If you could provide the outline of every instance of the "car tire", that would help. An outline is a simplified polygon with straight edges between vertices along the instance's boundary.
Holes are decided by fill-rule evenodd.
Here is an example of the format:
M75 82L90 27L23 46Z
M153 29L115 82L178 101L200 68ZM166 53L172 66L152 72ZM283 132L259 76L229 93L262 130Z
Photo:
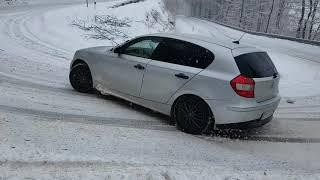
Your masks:
M79 63L73 67L72 68L69 75L69 79L71 84L73 88L79 92L83 93L87 93L92 91L93 87L92 78L90 70L88 66L89 65L87 65L83 63Z
M179 129L184 132L191 134L195 134L196 135L206 133L207 129L212 126L213 115L210 108L209 107L205 101L198 97L194 96L186 96L178 99L174 106L173 113L173 118L177 125L178 129Z

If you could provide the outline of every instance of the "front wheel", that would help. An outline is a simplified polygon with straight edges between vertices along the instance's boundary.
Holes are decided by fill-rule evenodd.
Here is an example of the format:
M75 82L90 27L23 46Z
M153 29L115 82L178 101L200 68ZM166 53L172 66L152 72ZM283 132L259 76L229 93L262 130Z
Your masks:
M177 124L178 128L182 130L184 132L192 134L201 134L205 132L213 121L213 116L211 110L207 104L202 99L195 96L188 96L178 99L178 100L176 104L174 106L173 117Z
M78 91L82 93L87 93L91 91L93 87L92 78L91 73L89 67L85 64L82 63L78 64L73 67L72 68L69 75L70 82L73 88Z

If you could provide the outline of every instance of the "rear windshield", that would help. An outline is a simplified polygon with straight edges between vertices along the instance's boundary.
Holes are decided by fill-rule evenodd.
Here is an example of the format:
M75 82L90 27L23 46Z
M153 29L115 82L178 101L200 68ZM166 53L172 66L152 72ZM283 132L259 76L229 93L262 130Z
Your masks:
M255 53L250 53L241 55L234 58L239 69L241 74L247 77L252 78L259 78L270 77L278 74L276 68L267 53L263 52L253 52Z

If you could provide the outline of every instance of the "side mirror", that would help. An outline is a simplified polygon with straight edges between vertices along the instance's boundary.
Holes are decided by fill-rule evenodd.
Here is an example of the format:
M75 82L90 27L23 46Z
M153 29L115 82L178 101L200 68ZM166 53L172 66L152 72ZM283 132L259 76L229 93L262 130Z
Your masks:
M118 47L114 49L114 53L121 54L122 53L121 48L122 47Z

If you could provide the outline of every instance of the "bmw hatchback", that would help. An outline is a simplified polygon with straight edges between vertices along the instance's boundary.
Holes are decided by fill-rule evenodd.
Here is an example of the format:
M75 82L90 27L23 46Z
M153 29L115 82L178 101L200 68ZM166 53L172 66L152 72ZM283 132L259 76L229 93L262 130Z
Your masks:
M73 61L71 62L69 79L73 88L85 94L95 88L103 94L113 95L170 116L182 131L193 134L200 134L212 127L221 128L251 128L261 126L271 121L280 100L278 89L279 77L277 70L267 53L258 49L223 40L214 39L195 35L181 34L153 34L136 38L116 47L96 47L79 50L75 53Z

